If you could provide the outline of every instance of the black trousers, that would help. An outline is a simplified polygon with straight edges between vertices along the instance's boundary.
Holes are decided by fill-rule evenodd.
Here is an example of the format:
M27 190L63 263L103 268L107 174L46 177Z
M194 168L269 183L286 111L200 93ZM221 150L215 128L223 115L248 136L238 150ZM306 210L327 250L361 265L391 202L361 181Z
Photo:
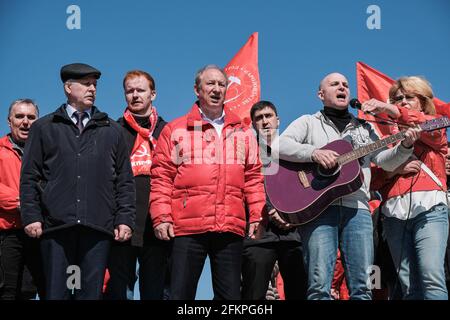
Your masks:
M136 262L139 261L139 288L141 300L162 300L164 289L166 272L168 267L168 258L170 251L170 242L157 239L154 236L146 242L144 239L144 246L140 247L132 246L130 241L123 243L114 242L111 248L108 264L108 269L110 277L105 294L105 299L114 300L132 300L136 278Z
M102 298L102 290L107 261L112 237L105 233L83 226L75 226L43 234L41 242L41 248L46 284L46 299L51 300L97 300ZM77 278L79 278L80 287L77 289ZM80 271L78 275L76 268Z
M243 238L233 233L215 233L210 232L202 234L175 237L172 250L171 261L170 300L191 300L195 299L198 282L207 256L208 254L210 260L213 285L214 300L240 300L240 276L242 256Z
M0 231L0 300L18 300L33 299L37 292L42 300L45 294L44 289L45 285L42 267L42 263L39 246L39 240L30 238L24 233L23 229L16 229L12 230L4 230Z
M307 281L307 276L304 265L301 246L300 242L290 241L279 241L250 246L246 246L243 252L242 275L242 300L264 300L267 292L268 286L275 263L278 260L279 269L284 282L284 288L286 300L301 300L306 299Z

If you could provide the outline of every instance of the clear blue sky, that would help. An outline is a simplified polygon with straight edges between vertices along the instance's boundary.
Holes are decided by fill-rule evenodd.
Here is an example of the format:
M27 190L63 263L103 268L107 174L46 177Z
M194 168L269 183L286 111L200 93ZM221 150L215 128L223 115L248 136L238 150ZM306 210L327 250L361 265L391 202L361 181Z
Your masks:
M30 97L38 102L42 116L52 111L65 101L59 71L62 65L74 62L85 62L98 68L103 73L98 85L96 105L113 118L119 118L125 106L121 80L127 70L139 68L149 72L155 77L158 94L155 104L160 114L167 120L183 115L194 101L193 84L195 72L203 65L211 63L225 66L253 32L259 31L259 66L261 82L261 98L273 101L279 109L282 129L301 114L316 112L321 106L316 96L317 85L324 75L336 71L345 74L350 82L350 89L355 97L355 63L362 61L394 78L405 75L423 75L432 83L435 95L445 101L450 101L450 0L393 0L389 1L341 0L294 1L230 0L226 1L196 0L101 1L97 0L0 0L0 101L2 109L0 125L0 135L6 134L8 130L6 119L9 103L17 98ZM73 3L81 8L81 30L70 30L66 27L67 7ZM370 5L377 5L381 10L381 30L368 30L366 22L370 15L366 11ZM197 298L208 299L212 297L209 269L203 273Z

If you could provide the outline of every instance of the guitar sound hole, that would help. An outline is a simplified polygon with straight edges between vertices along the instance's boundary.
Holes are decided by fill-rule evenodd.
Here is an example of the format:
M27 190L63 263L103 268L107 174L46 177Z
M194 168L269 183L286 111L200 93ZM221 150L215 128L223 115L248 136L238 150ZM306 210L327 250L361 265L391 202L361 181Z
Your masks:
M320 176L326 177L330 177L334 176L340 172L341 167L337 165L336 166L330 169L327 169L321 166L318 166L318 172Z

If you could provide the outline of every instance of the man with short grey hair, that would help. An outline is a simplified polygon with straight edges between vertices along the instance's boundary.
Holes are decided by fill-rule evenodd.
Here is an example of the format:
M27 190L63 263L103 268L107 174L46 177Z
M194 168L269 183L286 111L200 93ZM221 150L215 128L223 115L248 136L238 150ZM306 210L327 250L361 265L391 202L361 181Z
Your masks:
M173 238L173 245L171 257L171 274L170 289L171 299L194 299L198 281L207 255L210 259L213 282L214 299L240 300L240 280L243 240L245 236L254 237L265 206L265 195L257 142L251 130L233 112L223 109L227 85L227 78L222 69L216 66L208 65L198 72L195 80L194 91L198 99L194 104L188 114L171 122L165 126L159 138L151 171L151 207L150 211L156 235L159 239L168 241ZM249 207L249 216L246 218L245 205ZM249 227L246 233L246 225L247 219Z
M36 287L28 288L22 287L22 274L26 275L30 272L37 287L41 300L43 296L43 279L39 248L39 244L37 240L29 238L25 235L20 217L19 187L20 171L24 146L32 123L37 120L39 111L35 102L30 99L19 99L12 102L8 111L8 122L10 129L10 133L0 139L0 300L21 299L33 298L36 293Z
M54 112L38 120L30 131L30 136L24 152L20 190L22 209L22 219L25 226L25 231L30 237L41 238L41 247L43 258L47 292L47 299L100 299L108 255L112 238L119 242L128 240L134 227L135 209L135 189L128 152L121 127L105 113L98 110L94 105L97 81L100 77L100 71L86 64L74 63L62 67L61 76L68 101ZM67 278L73 274L74 282Z

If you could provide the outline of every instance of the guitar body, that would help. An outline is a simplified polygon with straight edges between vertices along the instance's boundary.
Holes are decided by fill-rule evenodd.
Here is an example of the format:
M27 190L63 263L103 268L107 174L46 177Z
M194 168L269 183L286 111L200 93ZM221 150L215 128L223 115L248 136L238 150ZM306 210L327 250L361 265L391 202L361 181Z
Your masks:
M317 164L313 163L296 163L280 160L279 169L275 175L265 175L265 182L266 192L270 201L274 207L286 221L292 224L299 225L307 223L318 217L332 202L339 198L356 191L361 187L363 178L360 165L358 160L351 161L343 165L340 169L323 175L320 171ZM342 140L336 140L321 148L335 151L341 155L353 150L352 146L348 141ZM271 166L276 166L276 163L272 163Z

